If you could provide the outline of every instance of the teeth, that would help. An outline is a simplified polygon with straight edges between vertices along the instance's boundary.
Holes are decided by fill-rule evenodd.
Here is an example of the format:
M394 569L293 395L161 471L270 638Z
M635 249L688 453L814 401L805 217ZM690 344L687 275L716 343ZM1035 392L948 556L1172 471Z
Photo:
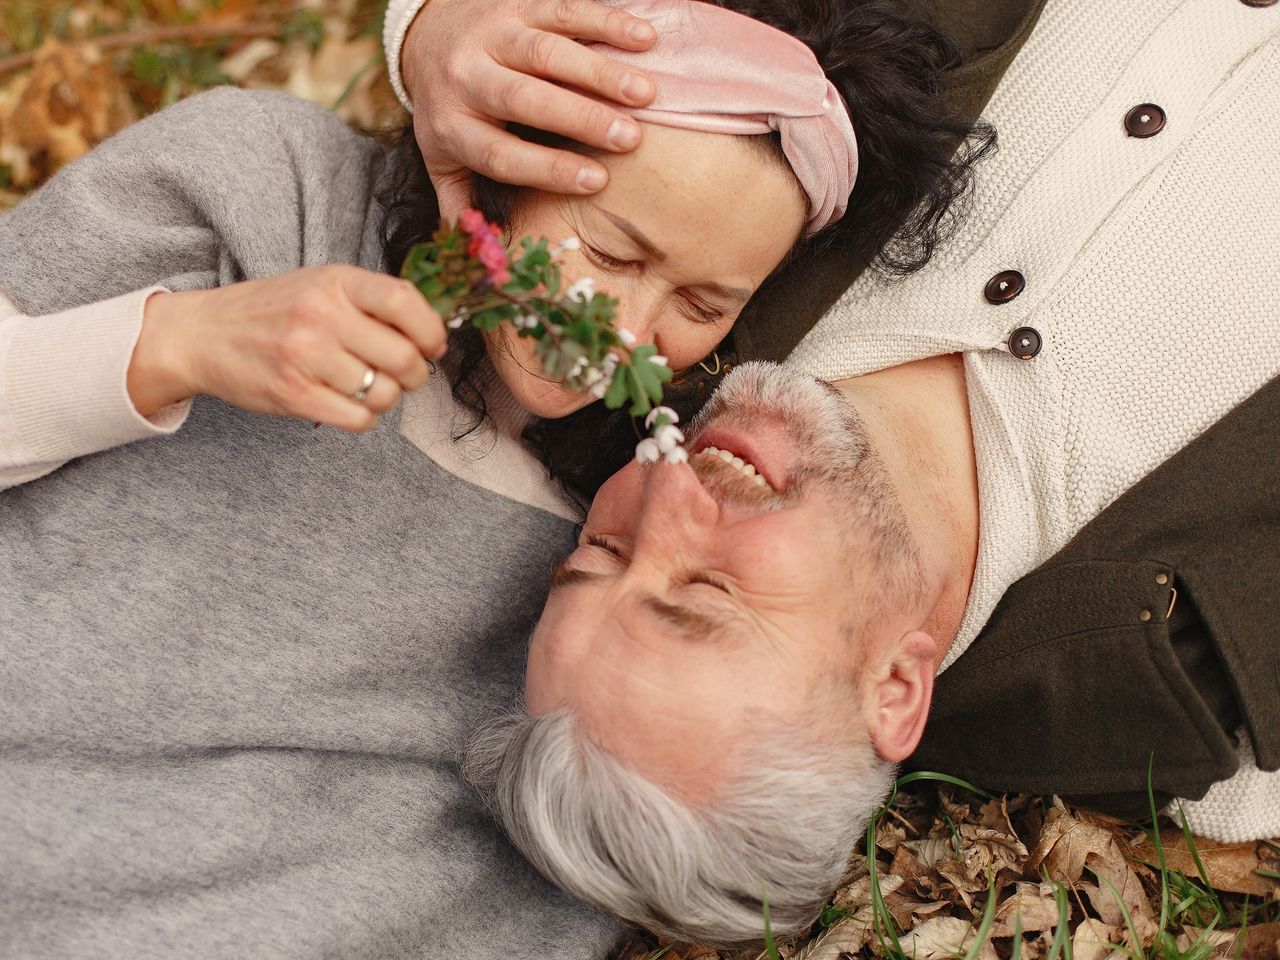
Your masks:
M763 475L759 474L754 465L733 454L729 451L719 449L713 446L707 446L701 452L718 458L725 463L731 465L747 478L751 479L760 486L767 488L768 484Z

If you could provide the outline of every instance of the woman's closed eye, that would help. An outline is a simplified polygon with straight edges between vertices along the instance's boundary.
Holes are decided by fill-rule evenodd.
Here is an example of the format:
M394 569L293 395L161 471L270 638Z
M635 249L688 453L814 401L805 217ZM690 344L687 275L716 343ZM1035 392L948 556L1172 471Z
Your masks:
M725 312L690 296L681 294L679 298L680 302L680 309L688 319L700 324L715 324L725 319ZM590 260L602 268L617 271L635 269L644 266L643 261L615 258L592 246L584 244L582 249Z
M640 261L619 259L611 256L593 247L584 244L582 249L587 255L588 259L595 261L598 266L608 269L621 270L636 267L642 265Z
M714 308L704 305L686 296L681 296L682 308L688 317L698 323L713 324L718 322L725 317L723 312Z

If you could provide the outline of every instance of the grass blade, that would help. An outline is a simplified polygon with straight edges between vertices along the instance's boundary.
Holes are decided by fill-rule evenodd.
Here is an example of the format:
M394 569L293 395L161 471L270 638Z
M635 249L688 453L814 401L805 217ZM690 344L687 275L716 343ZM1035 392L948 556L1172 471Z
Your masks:
M762 890L762 904L765 947L765 955L771 960L781 960L780 956L775 943L771 928L769 905L765 886L762 880L761 886Z
M1153 784L1154 752L1149 755L1147 779L1147 791L1152 823L1151 837L1158 856L1161 886L1161 901L1158 928L1162 933L1167 929L1169 915L1169 883L1168 868L1159 828L1159 815L1155 804Z
M995 872L993 871L989 877L988 897L983 916L975 936L974 942L966 952L962 960L977 960L982 947L988 942L990 931L994 921L997 896L995 881Z

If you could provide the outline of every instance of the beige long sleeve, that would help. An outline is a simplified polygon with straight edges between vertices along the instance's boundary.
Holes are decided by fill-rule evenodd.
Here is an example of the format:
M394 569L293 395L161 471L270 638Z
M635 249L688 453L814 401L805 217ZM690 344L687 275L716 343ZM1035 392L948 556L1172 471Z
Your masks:
M69 460L129 442L172 434L182 426L190 409L190 401L172 405L147 419L134 408L126 389L127 370L141 329L144 305L150 296L167 288L154 286L47 316L26 316L0 291L0 489L24 483L51 472Z

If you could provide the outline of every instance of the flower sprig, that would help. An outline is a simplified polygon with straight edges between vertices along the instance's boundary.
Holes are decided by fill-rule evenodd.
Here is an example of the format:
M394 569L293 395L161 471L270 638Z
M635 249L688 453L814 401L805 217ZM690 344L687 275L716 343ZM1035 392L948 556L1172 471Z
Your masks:
M442 224L430 241L411 248L401 270L453 330L467 324L483 332L492 332L505 322L511 323L519 336L535 340L534 351L546 375L572 390L589 393L615 410L629 403L632 417L644 416L651 435L637 445L638 460L687 460L674 410L660 406L664 385L673 377L667 361L652 344L637 345L635 336L614 323L618 301L598 291L589 277L565 287L556 256L580 246L576 236L553 247L544 239L523 238L510 253L497 226L487 222L477 210L467 209L456 225Z

